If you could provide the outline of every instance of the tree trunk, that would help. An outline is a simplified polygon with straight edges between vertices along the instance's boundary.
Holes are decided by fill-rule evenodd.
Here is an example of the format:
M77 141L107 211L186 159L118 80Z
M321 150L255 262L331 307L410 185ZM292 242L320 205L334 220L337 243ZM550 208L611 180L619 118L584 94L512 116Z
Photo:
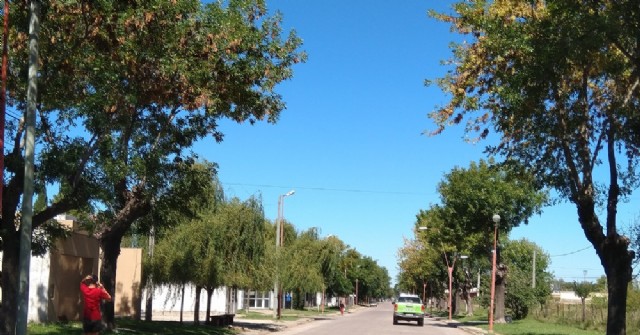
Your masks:
M185 283L182 283L181 294L180 314L179 320L180 324L183 324L183 317L184 305L185 287Z
M9 232L2 234L3 239L2 274L2 304L0 316L0 334L12 335L15 334L15 325L17 320L18 288L18 269L19 247L19 237L17 232Z
M584 323L586 320L586 298L582 297L581 299L582 311L582 322Z
M451 303L451 307L452 315L454 316L458 314L458 308L459 304L458 303L458 299L457 288L454 287L453 289Z
M154 279L150 278L149 277L149 283L147 289L146 305L145 312L145 321L152 321L153 298L154 291L153 280Z
M102 262L100 272L100 280L109 294L112 296L112 300L103 304L103 318L107 325L107 328L111 330L115 328L115 302L117 298L115 289L116 287L117 260L121 250L120 245L122 236L110 235L100 239L100 244L102 251Z
M632 278L632 272L631 265L634 257L633 253L627 250L627 241L622 237L617 237L616 242L609 247L605 246L603 255L607 261L604 262L605 271L607 278L608 300L607 331L606 335L626 335L626 317L627 295L628 284ZM607 238L608 243L611 238Z
M194 315L194 324L199 325L200 321L199 319L200 299L200 295L202 290L202 286L197 285L195 291L195 296Z
M206 313L205 322L206 324L210 324L210 318L209 320L210 313L211 309L210 311L211 300L214 289L212 288L208 288L206 289L207 295L207 300Z

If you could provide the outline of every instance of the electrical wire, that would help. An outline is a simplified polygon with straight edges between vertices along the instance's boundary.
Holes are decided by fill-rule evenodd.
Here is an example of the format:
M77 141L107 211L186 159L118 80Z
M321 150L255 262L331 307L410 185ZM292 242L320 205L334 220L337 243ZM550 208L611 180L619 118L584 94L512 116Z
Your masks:
M552 255L549 257L559 257L571 255L588 249L592 247L593 246L589 245L581 249L574 251L562 254Z

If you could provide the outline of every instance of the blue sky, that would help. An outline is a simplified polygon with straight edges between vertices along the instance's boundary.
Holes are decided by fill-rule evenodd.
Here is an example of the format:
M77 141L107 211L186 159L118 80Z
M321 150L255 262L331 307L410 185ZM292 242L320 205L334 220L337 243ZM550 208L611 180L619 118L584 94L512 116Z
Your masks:
M451 128L435 138L421 134L434 126L426 115L437 105L446 102L446 97L437 89L423 86L424 79L434 79L446 71L439 63L450 56L449 43L456 39L447 25L427 17L427 9L449 10L451 1L429 0L384 1L380 0L267 0L269 9L283 13L285 30L295 29L304 42L303 48L308 54L308 62L296 66L293 79L277 87L287 105L277 124L259 123L255 125L222 122L220 128L225 134L224 142L203 141L194 149L204 158L219 164L219 176L227 195L242 198L261 194L267 217L272 220L277 216L278 197L292 189L297 192L284 200L284 217L300 230L318 226L322 236L335 235L364 255L370 256L388 269L393 279L397 273L397 252L403 243L403 237L412 238L416 214L439 200L435 186L455 166L465 166L482 158L483 142L475 145L464 142L461 127ZM526 238L538 244L552 257L551 272L566 280L594 279L604 274L598 259L579 226L575 208L567 204L545 209L544 215L532 217L529 225L516 228L511 234L512 239ZM632 205L638 203L638 196L634 195L632 204L622 206L619 211L620 223L627 223L639 213Z

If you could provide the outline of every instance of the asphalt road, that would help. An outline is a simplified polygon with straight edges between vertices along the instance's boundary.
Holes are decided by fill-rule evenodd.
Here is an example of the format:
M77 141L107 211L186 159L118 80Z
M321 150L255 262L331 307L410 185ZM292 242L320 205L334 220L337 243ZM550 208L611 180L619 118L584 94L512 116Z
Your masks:
M343 316L329 316L325 319L320 319L291 327L272 334L283 335L295 335L299 334L312 335L377 335L390 334L397 335L408 334L451 335L470 335L468 333L444 322L429 318L425 318L424 327L419 327L416 322L407 322L399 321L399 325L393 325L392 318L393 305L389 302L378 304L378 307L360 308L356 311L352 313L347 313Z

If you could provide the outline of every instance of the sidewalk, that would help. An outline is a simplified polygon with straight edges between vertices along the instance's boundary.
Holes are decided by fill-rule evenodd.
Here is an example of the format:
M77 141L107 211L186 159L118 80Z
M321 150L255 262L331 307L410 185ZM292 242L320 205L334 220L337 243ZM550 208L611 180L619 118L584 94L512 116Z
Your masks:
M435 317L429 316L430 319L433 319L442 323L456 328L464 331L467 333L474 335L485 335L490 334L485 330L481 328L472 326L465 325L460 322L456 320L448 320L447 318L441 317Z
M245 335L252 335L265 334L274 332L278 332L304 324L317 320L329 320L340 317L340 313L335 311L329 311L324 314L320 314L306 317L301 317L295 320L257 319L246 319L242 317L236 317L234 320L233 328ZM361 307L353 307L346 311L345 310L345 315L357 312Z

